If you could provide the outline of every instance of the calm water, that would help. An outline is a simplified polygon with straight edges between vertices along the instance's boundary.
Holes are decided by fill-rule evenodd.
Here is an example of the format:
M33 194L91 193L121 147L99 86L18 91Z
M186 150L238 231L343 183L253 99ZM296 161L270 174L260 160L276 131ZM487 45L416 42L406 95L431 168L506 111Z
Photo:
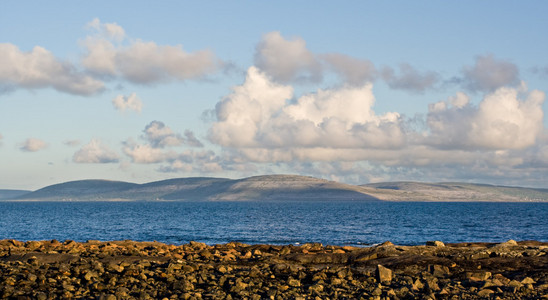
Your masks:
M290 203L258 202L86 202L40 202L30 203L0 202L0 239L37 240L47 240L51 239L84 241L89 239L106 240L119 240L158 241L182 245L192 240L212 244L238 241L246 243L293 244L309 242L338 245L363 245L379 243L389 240L396 244L407 245L421 244L428 240L441 240L445 242L470 242L474 241L501 242L509 239L548 241L548 203L405 203L323 202Z

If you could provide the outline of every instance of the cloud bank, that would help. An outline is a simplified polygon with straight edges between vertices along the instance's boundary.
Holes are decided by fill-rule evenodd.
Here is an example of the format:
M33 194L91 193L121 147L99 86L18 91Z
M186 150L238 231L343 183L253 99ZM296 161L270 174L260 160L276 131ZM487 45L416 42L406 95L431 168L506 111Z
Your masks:
M265 72L255 67L250 67L243 85L233 87L232 93L217 103L215 110L216 121L211 124L208 135L209 141L223 147L224 167L250 162L262 167L274 164L316 175L335 174L348 180L364 170L373 173L359 180L381 180L386 177L406 179L428 169L451 178L474 174L496 178L500 176L519 176L518 169L529 169L533 172L540 172L537 168L547 160L548 146L543 124L543 106L546 94L537 90L528 92L522 87L502 87L485 95L478 104L473 104L467 94L460 92L446 100L430 104L421 131L414 127L411 119L396 112L376 114L373 108L375 100L370 82L360 86L348 85L336 88L321 90L295 98L292 86L278 83Z

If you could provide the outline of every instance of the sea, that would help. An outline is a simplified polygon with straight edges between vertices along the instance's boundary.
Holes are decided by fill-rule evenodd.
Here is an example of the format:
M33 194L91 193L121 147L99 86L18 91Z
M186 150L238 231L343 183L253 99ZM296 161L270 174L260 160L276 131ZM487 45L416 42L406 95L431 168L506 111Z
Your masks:
M0 202L0 239L33 240L83 241L92 240L110 241L118 240L155 241L178 245L196 241L212 245L234 241L249 244L288 244L321 243L325 245L342 245L365 246L378 244L387 241L400 245L419 245L432 240L439 240L446 243L467 242L503 242L509 240L535 240L548 242L548 203L473 203L324 201L320 202L266 202L262 201L240 202L174 202L146 201L142 202Z

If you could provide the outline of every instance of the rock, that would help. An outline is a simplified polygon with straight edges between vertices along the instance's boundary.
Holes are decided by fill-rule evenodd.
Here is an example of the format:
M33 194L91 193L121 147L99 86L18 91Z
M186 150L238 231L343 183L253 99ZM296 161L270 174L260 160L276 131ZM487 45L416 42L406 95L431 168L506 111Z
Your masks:
M481 271L476 271L472 272L466 272L465 274L465 278L470 280L471 281L483 281L491 277L491 272Z
M521 282L523 284L532 284L536 283L536 281L529 277L524 278Z
M445 244L443 242L439 241L427 241L426 244L426 246L443 247L445 247Z
M94 299L130 299L302 299L410 299L506 299L510 298L539 299L548 292L548 273L545 268L548 251L548 243L528 242L506 247L493 247L486 243L453 244L449 247L415 246L394 246L387 242L384 246L356 247L324 246L317 244L294 246L228 244L211 246L195 242L180 246L157 243L124 241L109 242L91 241L87 244L68 241L64 244L48 241L37 243L0 240L0 299L49 299L53 298ZM73 249L78 249L73 255L66 254Z
M381 265L377 265L376 272L376 276L378 281L382 283L390 283L392 280L392 270L389 269Z
M301 282L297 279L291 278L289 278L287 283L288 283L289 286L294 287L299 287L301 286Z
M489 289L482 289L476 294L480 297L489 297L492 293L493 295L494 291Z
M444 277L450 274L449 268L445 266L439 265L429 265L428 268L428 272L430 272L433 276L438 277Z
M496 244L490 247L493 248L500 248L509 247L518 246L518 243L514 240L511 239L505 242Z

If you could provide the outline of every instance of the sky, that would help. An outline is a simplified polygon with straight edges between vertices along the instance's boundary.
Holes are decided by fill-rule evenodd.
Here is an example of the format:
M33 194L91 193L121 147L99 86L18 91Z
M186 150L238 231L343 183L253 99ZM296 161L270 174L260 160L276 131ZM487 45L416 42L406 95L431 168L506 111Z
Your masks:
M80 179L105 179L142 183L171 178L200 176L238 178L268 174L299 174L354 184L387 181L469 182L548 188L548 153L547 112L548 72L548 3L544 1L165 1L7 1L0 1L0 189L37 189L51 184Z

